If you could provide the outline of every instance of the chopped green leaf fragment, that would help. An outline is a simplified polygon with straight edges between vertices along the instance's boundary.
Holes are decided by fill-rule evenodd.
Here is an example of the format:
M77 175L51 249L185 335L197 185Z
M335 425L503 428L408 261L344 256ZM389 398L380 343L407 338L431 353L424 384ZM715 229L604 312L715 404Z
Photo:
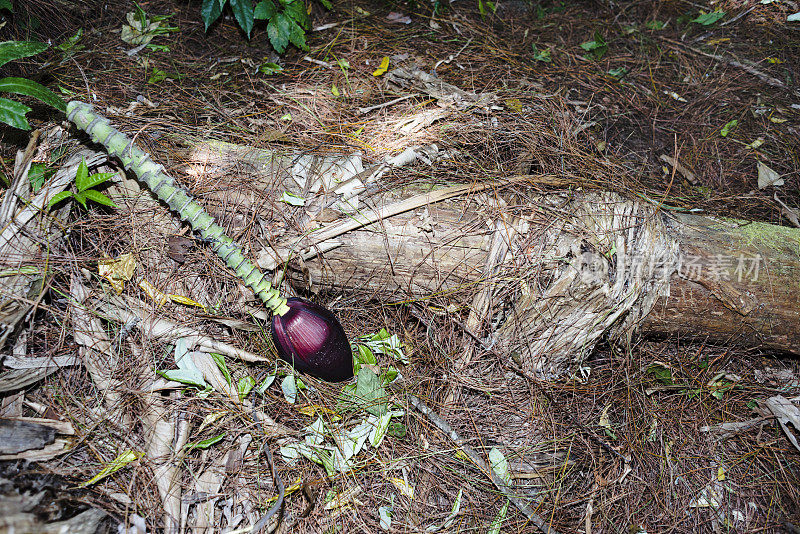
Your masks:
M608 74L613 77L617 79L620 79L626 76L628 72L628 69L624 67L619 67L615 68L609 69Z
M223 433L216 436L199 441L191 443L186 444L186 450L195 449L206 449L222 440L226 435L226 433Z
M232 383L231 375L227 367L225 360L224 355L217 353L210 353L211 358L212 358L223 375L228 385Z
M259 71L264 74L269 75L277 74L283 71L283 67L275 63L271 62L267 62L260 66Z
M144 456L144 453L137 451L126 450L118 455L115 459L110 462L96 475L89 480L78 485L79 488L83 488L93 484L121 469L130 463Z
M297 387L295 379L295 376L290 374L285 377L281 383L281 388L284 395L285 400L290 404L294 404L296 402L297 394Z
M725 124L722 128L720 132L721 137L726 137L730 132L732 130L738 125L738 120L734 119Z
M83 30L81 27L73 36L65 40L61 43L55 46L55 48L65 53L69 52L73 52L81 50L86 47L82 45L77 45L83 35Z
M670 369L663 366L659 364L651 364L647 369L648 373L654 376L655 379L662 383L666 385L673 385L674 383L672 372Z
M239 380L237 385L237 389L239 396L240 401L244 400L253 388L255 385L255 379L249 376L245 376Z
M32 192L37 193L48 179L55 173L55 169L49 168L46 164L40 163L33 163L28 173L28 177Z
M305 206L306 200L302 197L298 195L285 191L284 191L279 201L280 201L293 206Z
M714 11L709 13L705 13L701 11L699 15L694 19L690 21L706 26L712 25L724 17L726 13L723 11Z
M599 31L595 31L594 40L581 43L580 47L587 52L585 59L595 60L599 60L604 56L608 49L608 46Z
M658 20L653 20L645 23L645 27L650 30L660 30L666 27L666 23L662 21Z
M356 384L347 385L343 387L341 394L338 400L338 408L342 410L354 411L362 409L373 415L381 415L387 412L388 408L388 396L383 385L383 381L370 368L365 366L360 369Z
M537 47L535 43L532 43L532 48L533 56L536 61L545 62L552 62L551 53L551 49L545 49L540 51Z

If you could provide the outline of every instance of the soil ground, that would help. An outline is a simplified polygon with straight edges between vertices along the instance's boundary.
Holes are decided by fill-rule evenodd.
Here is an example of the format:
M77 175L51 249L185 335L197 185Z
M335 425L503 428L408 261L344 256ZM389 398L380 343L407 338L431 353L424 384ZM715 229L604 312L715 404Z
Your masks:
M190 189L246 248L259 245L247 206L229 200L232 189L264 198L241 168L207 182L189 174L184 139L194 136L261 148L283 147L315 154L361 153L367 162L378 162L409 147L434 143L451 155L431 168L420 164L393 170L385 178L385 188L411 183L451 184L511 175L544 173L576 178L630 197L655 199L671 207L790 226L800 204L800 22L786 22L800 7L793 1L537 2L509 1L481 9L475 3L347 2L328 10L311 5L312 26L337 25L308 33L309 52L292 49L277 57L260 25L248 42L229 15L205 31L199 15L200 2L141 2L145 13L167 16L179 30L152 42L169 48L128 54L119 32L133 3L33 2L2 29L6 38L49 39L59 44L83 27L82 49L54 50L14 65L15 72L92 103ZM404 341L411 364L402 368L408 392L424 400L483 456L495 446L505 454L519 495L540 499L535 512L558 532L797 532L800 524L800 454L773 419L724 438L703 427L753 419L758 402L776 394L798 396L800 366L795 358L678 339L636 340L628 347L601 346L586 363L591 373L552 383L530 384L488 351L479 350L467 372L453 373L453 361L469 341L442 297L412 308L356 292L315 296L335 308L352 337L386 328ZM274 465L284 481L304 480L305 489L288 495L281 528L294 532L380 532L380 506L393 506L392 532L421 532L444 523L460 494L460 511L441 532L490 531L507 500L447 437L420 414L406 405L403 435L392 435L354 471L329 478L323 467L306 460L291 466L277 453ZM134 421L128 429L104 419L100 394L82 367L56 373L22 393L48 417L69 419L78 430L70 453L44 463L3 462L4 490L47 491L54 505L37 510L43 520L65 519L89 504L108 512L116 524L141 516L151 532L161 529L163 509L151 463L140 461L88 488L76 489L126 448L144 450L146 438L134 386L122 392ZM76 354L65 298L71 275L83 268L96 273L98 259L133 251L150 278L174 293L219 295L218 315L251 320L239 305L236 282L200 242L179 243L186 231L143 201L120 210L72 210L68 243L55 255L51 291L29 323L28 356ZM192 443L225 434L221 443L185 455L181 483L190 497L197 477L254 429L248 415L214 394L204 398L189 394L173 399L192 424ZM496 94L492 106L448 110L422 94L365 113L358 111L406 95L373 74L385 56L394 62L410 61L465 91ZM242 465L243 478L227 477L216 495L219 511L245 489L263 510L276 491L263 461L251 454ZM262 334L227 329L194 309L167 306L157 312L259 353L271 350ZM281 424L298 431L314 420L284 399L277 382L265 394L263 410ZM311 380L302 405L336 409L337 386ZM539 529L512 504L498 531L535 533ZM28 140L18 132L3 130L2 157L9 175L15 154ZM159 369L169 355L165 346L134 337L134 342ZM783 185L758 188L758 161L783 177ZM41 107L31 116L33 126L48 129L62 120ZM361 489L343 509L325 509L332 495ZM261 376L272 370L235 362L232 374ZM715 9L726 14L709 26L692 20ZM278 62L284 70L269 76L258 70L266 62ZM114 375L124 382L137 376L124 362ZM201 428L208 416L225 411L231 415ZM410 17L408 24L389 21L390 12ZM461 391L454 402L448 394L456 384ZM134 349L122 348L123 363Z

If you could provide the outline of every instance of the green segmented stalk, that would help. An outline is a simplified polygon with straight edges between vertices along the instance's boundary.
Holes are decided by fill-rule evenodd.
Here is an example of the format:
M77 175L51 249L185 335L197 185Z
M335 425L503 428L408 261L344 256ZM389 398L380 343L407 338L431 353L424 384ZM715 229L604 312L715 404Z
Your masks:
M163 166L152 161L150 156L134 145L129 138L111 125L108 119L97 114L91 105L78 101L70 101L67 106L67 115L70 121L91 136L92 140L105 146L108 152L119 159L126 169L133 171L141 182L172 210L178 214L182 220L189 223L194 231L198 232L202 238L208 240L213 250L255 293L275 315L283 315L289 310L285 300L271 284L263 273L244 256L240 246L223 232L224 231L204 209L170 176L164 172Z

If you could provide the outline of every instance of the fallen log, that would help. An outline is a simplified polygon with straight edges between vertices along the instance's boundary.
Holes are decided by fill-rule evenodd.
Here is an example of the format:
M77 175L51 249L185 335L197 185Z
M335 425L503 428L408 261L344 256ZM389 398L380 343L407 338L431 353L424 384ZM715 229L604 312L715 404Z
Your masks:
M212 158L220 161L245 160L263 179L263 187L274 196L285 190L311 199L305 207L272 202L268 216L290 229L302 220L303 229L282 234L279 245L261 251L258 264L268 270L286 264L289 278L305 286L343 289L376 295L385 303L421 300L448 313L467 313L466 327L475 335L489 337L499 351L515 358L526 371L551 379L578 365L602 337L621 341L636 333L689 336L716 343L800 354L800 230L759 223L673 212L647 202L627 200L610 192L537 193L537 185L576 184L575 179L535 175L438 189L417 185L369 195L370 173L359 168L352 172L362 197L360 205L352 189L344 197L309 175L299 182L289 156L215 143ZM332 223L318 223L332 204L348 212ZM310 190L308 179L318 184Z

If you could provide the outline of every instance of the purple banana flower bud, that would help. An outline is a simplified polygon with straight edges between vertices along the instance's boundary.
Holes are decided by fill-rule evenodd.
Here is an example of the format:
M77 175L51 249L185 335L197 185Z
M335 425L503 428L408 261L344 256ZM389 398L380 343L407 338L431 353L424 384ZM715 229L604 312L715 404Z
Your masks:
M286 306L290 309L282 315L273 315L271 326L272 338L280 357L292 365L296 370L307 373L330 382L339 382L353 377L352 353L348 339L341 325L332 312L321 306L307 300L295 297L287 299Z

